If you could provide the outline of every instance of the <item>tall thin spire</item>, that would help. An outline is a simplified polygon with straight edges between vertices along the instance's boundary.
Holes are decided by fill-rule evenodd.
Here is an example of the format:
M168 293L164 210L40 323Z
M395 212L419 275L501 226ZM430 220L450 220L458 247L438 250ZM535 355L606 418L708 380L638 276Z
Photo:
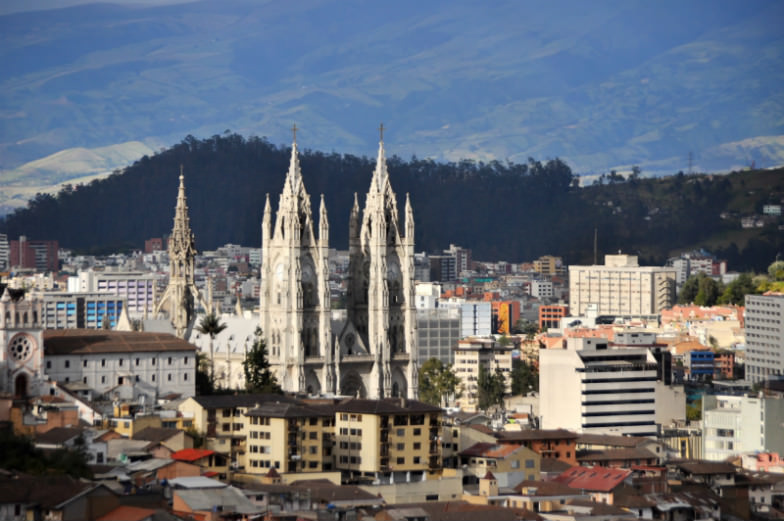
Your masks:
M385 157L385 154L383 138L384 127L382 122L379 128L380 136L379 146L377 158L376 167L374 170L373 177L371 184L372 189L374 189L379 192L384 190L388 175Z

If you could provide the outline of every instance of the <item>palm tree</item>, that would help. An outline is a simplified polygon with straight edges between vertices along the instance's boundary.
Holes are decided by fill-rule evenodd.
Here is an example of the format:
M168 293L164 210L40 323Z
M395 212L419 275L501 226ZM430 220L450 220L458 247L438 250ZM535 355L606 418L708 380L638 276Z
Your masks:
M209 335L210 339L209 347L210 351L210 380L212 385L214 385L214 361L213 342L215 337L227 327L226 323L221 323L219 317L213 312L210 313L202 317L196 329L199 333Z

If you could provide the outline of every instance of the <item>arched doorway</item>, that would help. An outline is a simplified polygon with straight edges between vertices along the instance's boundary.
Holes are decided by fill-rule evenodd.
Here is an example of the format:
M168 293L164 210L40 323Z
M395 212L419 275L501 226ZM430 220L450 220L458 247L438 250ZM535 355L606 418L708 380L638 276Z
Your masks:
M28 378L25 373L21 373L15 378L14 385L14 396L17 398L25 398L28 394Z

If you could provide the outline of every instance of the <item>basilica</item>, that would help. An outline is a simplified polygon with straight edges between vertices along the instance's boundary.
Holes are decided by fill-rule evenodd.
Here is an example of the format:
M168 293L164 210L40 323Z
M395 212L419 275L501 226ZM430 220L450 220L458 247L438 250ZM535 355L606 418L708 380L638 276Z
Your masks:
M262 221L262 258L260 300L260 321L271 365L284 391L311 394L338 394L366 398L417 397L417 353L414 296L414 224L412 207L407 195L403 227L400 222L396 196L391 186L385 158L383 128L376 162L363 210L356 195L349 217L349 267L346 320L333 322L330 301L328 252L329 248L329 225L323 195L320 200L318 222L314 221L310 198L302 179L295 134L289 167L275 214L267 194Z

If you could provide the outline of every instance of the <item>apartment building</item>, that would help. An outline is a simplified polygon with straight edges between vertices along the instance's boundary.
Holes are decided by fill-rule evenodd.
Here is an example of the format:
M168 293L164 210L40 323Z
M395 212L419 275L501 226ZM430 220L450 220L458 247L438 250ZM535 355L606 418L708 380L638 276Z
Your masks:
M589 308L595 308L599 315L642 316L656 315L663 309L670 307L675 303L675 269L667 267L647 267L638 265L637 255L605 255L605 264L590 266L569 266L569 308L574 315L584 315Z
M779 397L719 395L704 395L702 401L703 410L702 415L704 460L723 461L732 456L750 452L773 452L784 453L784 438L782 425L784 425L784 398Z
M440 439L443 410L420 401L400 398L390 398L377 400L355 399L343 401L335 406L336 468L344 473L344 482L362 478L376 478L380 475L395 475L406 474L420 476L440 470L442 465L442 456Z
M540 331L545 331L551 328L559 328L561 319L569 315L569 307L562 305L543 305L538 308L538 323Z
M493 373L499 368L505 377L506 393L511 393L512 345L501 345L498 340L492 337L471 337L460 340L454 351L454 370L462 388L462 396L456 404L466 410L476 410L479 400L478 386L479 372L483 369Z
M305 405L275 401L268 401L246 412L245 429L245 453L239 456L238 464L247 472L265 474L272 468L281 473L314 472L332 471L334 462L333 448L335 443L334 432L335 417L334 408L330 405Z
M158 277L153 274L138 272L108 272L88 270L79 272L78 277L69 278L69 292L94 292L107 293L125 298L129 315L138 317L147 313L152 314L155 306L156 292L155 288Z
M44 327L48 329L114 329L126 304L126 298L99 292L88 293L46 292L42 294Z
M540 403L541 425L543 429L567 429L579 432L650 436L656 434L656 400L657 364L653 354L647 347L611 347L605 338L567 338L566 349L546 349L540 351Z
M768 380L784 380L784 294L776 293L762 295L747 295L745 300L746 378L753 383L762 382Z
M490 302L469 301L459 304L460 310L460 337L463 338L473 336L484 336L492 334L492 310Z

